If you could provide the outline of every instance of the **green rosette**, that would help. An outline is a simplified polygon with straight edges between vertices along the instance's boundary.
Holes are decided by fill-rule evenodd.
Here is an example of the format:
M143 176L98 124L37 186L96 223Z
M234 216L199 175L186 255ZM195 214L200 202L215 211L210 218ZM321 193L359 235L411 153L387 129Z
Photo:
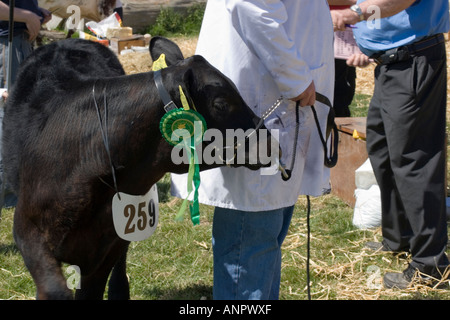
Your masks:
M206 131L206 122L202 115L193 110L186 110L179 108L181 109L175 109L168 112L163 116L160 122L160 131L165 140L171 145L182 147L185 145L182 140L186 138L186 131L190 134L191 144L195 146L202 142L204 132Z
M200 184L200 174L198 160L195 146L202 142L204 132L206 131L206 123L203 117L196 111L189 109L175 109L166 113L160 121L160 130L164 138L170 145L182 148L186 148L189 154L190 162L189 160L188 181L187 186L188 196L184 201L175 220L182 220L188 203L188 199L191 193L194 192L194 197L193 201L189 206L192 221L194 225L198 225L200 221L200 217L198 195L198 191Z

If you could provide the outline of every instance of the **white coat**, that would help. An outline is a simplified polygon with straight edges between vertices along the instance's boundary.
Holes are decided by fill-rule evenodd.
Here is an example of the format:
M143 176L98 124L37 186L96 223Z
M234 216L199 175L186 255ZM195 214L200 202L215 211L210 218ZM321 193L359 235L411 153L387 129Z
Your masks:
M328 4L326 0L208 0L207 6L200 34L196 53L204 57L233 81L246 102L259 117L281 96L285 98L284 102L265 122L267 129L279 129L280 144L283 152L282 162L290 169L296 125L295 116L295 103L288 100L299 95L314 81L316 90L333 101L334 81L333 28ZM329 188L329 169L324 166L324 153L310 106L300 109L300 128L295 165L292 177L289 181L283 181L280 172L274 175L264 175L261 170L253 171L243 167L236 168L222 167L201 172L201 183L199 191L199 203L228 208L249 211L261 211L272 210L294 205L300 195L320 196L325 188ZM182 198L186 198L186 175L174 175L172 177L172 194ZM316 102L316 108L324 135L329 107Z

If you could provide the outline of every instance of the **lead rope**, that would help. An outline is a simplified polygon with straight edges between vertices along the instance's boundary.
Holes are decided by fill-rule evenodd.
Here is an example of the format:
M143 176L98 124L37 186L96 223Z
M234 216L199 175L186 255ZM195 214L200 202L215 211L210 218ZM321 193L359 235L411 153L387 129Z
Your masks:
M306 196L307 202L307 251L306 268L307 288L307 292L308 300L311 300L310 272L310 230L310 199L309 195ZM299 112L300 104L298 100L296 103L296 131L294 139L293 150L291 161L291 169L286 169L283 171L281 176L284 181L288 181L291 178L294 167L296 156L296 152L299 130Z
M109 147L108 130L107 112L106 93L106 87L103 92L104 102L104 115L105 129L103 128L101 114L100 115L100 110L97 103L95 95L95 83L94 83L92 91L93 98L96 109L103 141L107 154L111 168L112 172L114 187L115 190L118 196L119 200L121 200L120 194L118 191L118 189L116 177L115 168L113 164ZM104 180L100 178L100 180L104 182L104 183L108 185Z
M307 292L308 300L311 300L311 295L310 274L310 225L310 199L309 195L306 196L307 200L307 259L306 263L307 283Z
M335 166L337 162L337 149L338 137L337 128L333 120L333 125L332 129L334 132L334 143L332 143L333 150L330 158L327 157L328 151L326 140L323 136L316 111L314 106L311 107L322 144L324 149L325 159L324 163L329 169ZM308 300L311 300L310 268L310 251L311 239L310 216L311 207L310 203L310 199L309 195L306 196L307 202L307 251L306 268L307 288L307 292ZM296 155L296 151L298 139L299 129L299 113L300 103L298 100L296 103L296 132L294 140L293 151L291 162L291 169L285 169L282 173L282 178L285 182L291 178L294 167ZM319 94L319 101L325 104L330 107L330 112L332 107L330 101L325 97Z

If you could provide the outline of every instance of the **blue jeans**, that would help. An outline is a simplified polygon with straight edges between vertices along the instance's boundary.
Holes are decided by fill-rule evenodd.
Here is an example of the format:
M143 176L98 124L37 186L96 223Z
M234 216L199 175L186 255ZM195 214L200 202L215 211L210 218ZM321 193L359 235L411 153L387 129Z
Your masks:
M214 261L214 275L213 298L217 300L275 300L279 298L279 292L281 273L281 246L287 234L293 212L294 206L276 210L259 212L249 212L215 207L212 236Z
M8 77L8 72L11 72L11 82L10 86L12 87L16 78L20 66L25 59L32 53L33 49L32 44L28 41L28 37L26 33L21 33L14 36L12 44L12 51L11 70L8 70L9 64L9 47L8 37L0 37L0 88L6 88ZM3 181L4 180L2 154L2 128L4 112L3 105L0 108L0 193L5 193L0 195L0 209L3 207L7 208L15 206L17 203L17 198L10 188L8 184ZM12 90L8 87L8 91ZM5 183L5 185L1 184Z
M23 61L32 53L33 49L32 43L28 39L28 35L25 33L21 33L14 36L12 46L12 50L11 79L12 82L11 85L13 84L17 76L19 68ZM8 37L0 37L0 88L5 88L7 83L8 70L9 52L8 45L9 47Z

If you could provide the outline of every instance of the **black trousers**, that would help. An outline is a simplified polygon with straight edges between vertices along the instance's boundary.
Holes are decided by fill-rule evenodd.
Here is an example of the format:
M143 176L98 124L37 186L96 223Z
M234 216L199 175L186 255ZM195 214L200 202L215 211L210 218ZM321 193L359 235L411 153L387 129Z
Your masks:
M367 148L372 166L381 191L382 217L382 232L385 243L393 250L410 250L412 257L411 265L424 273L434 275L438 270L442 271L448 266L449 262L445 252L447 244L446 197L445 175L446 161L445 152L447 75L445 45L442 43L413 55L409 60L386 65L379 65L375 70L375 85L374 94L370 104L367 121Z
M353 100L355 94L356 82L356 68L347 65L346 60L339 59L335 59L335 81L334 98L333 105L336 117L350 117L351 113L349 107Z

